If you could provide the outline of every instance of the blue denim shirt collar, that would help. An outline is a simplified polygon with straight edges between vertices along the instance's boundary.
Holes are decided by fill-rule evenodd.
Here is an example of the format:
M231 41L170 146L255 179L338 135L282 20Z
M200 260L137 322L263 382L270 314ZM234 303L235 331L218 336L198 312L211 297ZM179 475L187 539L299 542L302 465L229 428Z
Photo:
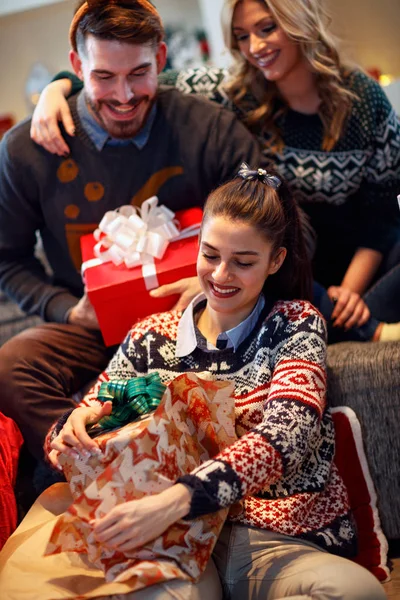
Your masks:
M119 139L110 137L107 131L103 129L93 116L87 105L84 94L84 89L79 94L77 101L77 110L83 128L98 151L101 151L105 145L115 146L133 144L140 150L145 146L148 141L153 123L155 119L157 109L154 103L143 127L133 138L127 139Z
M184 312L178 325L177 337L177 341L175 353L176 357L181 357L186 356L193 352L198 345L195 326L194 315L196 311L196 307L205 300L205 295L202 293L195 297ZM237 326L225 332L220 333L216 341L227 341L226 348L233 348L235 352L241 343L253 330L265 305L265 298L261 293L253 310L249 316ZM207 341L207 349L212 352L218 349Z

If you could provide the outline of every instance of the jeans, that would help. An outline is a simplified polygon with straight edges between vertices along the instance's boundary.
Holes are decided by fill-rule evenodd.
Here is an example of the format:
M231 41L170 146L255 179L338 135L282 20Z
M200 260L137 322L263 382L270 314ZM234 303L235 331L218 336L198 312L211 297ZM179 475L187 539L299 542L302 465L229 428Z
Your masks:
M292 600L336 600L340 599L353 600L384 600L386 595L380 583L371 573L354 562L328 553L311 542L270 531L237 524L226 523L217 542L213 556L224 590L224 600L280 600L284 598Z
M327 321L328 331L328 343L337 343L343 341L370 341L376 329L380 322L400 322L400 264L397 264L376 281L376 282L367 292L363 298L371 312L371 316L367 323L360 327L354 327L348 331L340 327L333 327L331 319L334 305L330 299L325 288L318 283L314 281L313 290L313 303L318 309Z

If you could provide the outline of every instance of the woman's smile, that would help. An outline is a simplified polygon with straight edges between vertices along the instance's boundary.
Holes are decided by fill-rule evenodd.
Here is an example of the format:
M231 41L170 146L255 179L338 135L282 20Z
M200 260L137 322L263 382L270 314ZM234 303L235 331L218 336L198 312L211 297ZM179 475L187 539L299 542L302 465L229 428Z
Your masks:
M234 296L240 292L240 288L236 287L229 286L229 287L218 285L211 281L209 282L211 290L214 295L219 298L230 298Z

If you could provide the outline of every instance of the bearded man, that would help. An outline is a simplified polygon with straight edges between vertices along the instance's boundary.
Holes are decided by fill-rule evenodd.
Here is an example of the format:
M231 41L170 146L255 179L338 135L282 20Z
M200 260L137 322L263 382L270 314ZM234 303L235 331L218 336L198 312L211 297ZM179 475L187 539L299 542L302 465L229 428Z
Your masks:
M94 310L85 294L80 274L80 236L94 230L105 212L130 203L137 206L156 193L160 202L174 211L202 205L210 191L234 175L243 161L252 164L262 164L256 142L229 111L201 97L182 94L175 89L158 85L157 77L164 67L167 53L162 22L154 6L146 0L90 1L80 3L70 27L70 59L74 72L84 81L84 90L69 99L76 134L69 137L70 156L62 157L48 153L29 138L30 120L20 123L6 134L0 147L0 286L27 314L39 314L45 323L15 336L0 348L0 411L16 420L29 450L36 458L41 459L44 438L52 423L74 405L72 396L100 373L109 361L111 350L104 347ZM34 255L37 231L41 238L53 274L49 277ZM187 298L188 280L183 280L172 290L183 293L182 306Z

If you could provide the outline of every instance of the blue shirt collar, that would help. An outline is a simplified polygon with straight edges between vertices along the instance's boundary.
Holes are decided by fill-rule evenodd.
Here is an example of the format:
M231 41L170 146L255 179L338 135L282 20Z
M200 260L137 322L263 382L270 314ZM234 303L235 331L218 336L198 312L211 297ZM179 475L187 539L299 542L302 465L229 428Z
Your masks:
M205 300L205 295L201 293L193 299L183 314L178 325L176 350L175 353L176 357L182 357L191 354L198 345L194 317L195 312L198 305ZM261 293L253 310L249 316L237 326L218 335L217 341L227 342L226 348L232 348L235 352L241 343L253 330L265 305L265 298ZM207 341L207 349L213 351L218 349Z
M140 150L145 146L148 141L153 123L156 115L156 103L154 103L144 125L137 135L132 138L124 140L110 137L107 131L104 130L94 117L89 109L84 96L84 89L79 94L77 101L77 110L83 128L98 151L102 150L106 144L115 146L122 145L127 145L132 143Z

